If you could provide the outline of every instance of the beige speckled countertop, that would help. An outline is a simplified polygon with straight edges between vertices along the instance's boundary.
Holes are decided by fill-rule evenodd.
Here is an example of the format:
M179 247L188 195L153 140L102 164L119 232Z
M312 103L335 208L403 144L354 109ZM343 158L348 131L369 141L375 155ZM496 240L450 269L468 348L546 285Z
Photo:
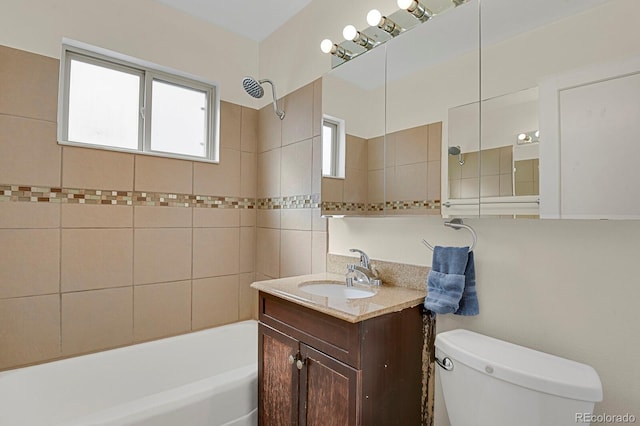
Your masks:
M322 273L316 274L254 282L250 287L349 322L354 323L378 316L416 306L424 302L426 291L413 289L397 286L384 285L380 287L361 287L375 291L375 295L367 298L355 299L336 298L309 294L299 288L299 284L311 281L320 281L324 280L345 282L344 274Z

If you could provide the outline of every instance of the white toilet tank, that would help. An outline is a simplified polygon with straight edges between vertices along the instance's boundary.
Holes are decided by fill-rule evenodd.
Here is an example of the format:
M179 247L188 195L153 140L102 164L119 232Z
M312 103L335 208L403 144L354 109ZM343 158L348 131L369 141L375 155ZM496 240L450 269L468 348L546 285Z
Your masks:
M460 329L438 334L435 343L438 362L453 367L449 370L438 366L447 411L452 426L563 426L589 424L585 419L592 413L595 402L602 400L602 386L598 375L593 367L465 330Z

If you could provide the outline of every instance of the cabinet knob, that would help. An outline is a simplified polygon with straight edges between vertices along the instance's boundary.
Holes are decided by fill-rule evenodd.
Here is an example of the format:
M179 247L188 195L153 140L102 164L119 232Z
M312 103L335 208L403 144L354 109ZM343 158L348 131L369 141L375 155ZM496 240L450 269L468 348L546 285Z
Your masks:
M288 360L289 364L293 365L296 360L296 357L293 356L295 355L289 355Z
M304 364L304 363L301 359L297 360L296 365L299 370L301 370Z

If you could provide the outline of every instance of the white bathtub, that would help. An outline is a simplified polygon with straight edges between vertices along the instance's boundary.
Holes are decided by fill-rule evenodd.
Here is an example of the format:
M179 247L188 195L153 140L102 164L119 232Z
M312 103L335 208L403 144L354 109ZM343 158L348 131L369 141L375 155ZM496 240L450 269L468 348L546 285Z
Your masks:
M74 426L103 425L170 426L198 426L202 425L247 426L257 424L257 322L245 321L216 328L147 343L0 373L0 426L15 426L65 425Z

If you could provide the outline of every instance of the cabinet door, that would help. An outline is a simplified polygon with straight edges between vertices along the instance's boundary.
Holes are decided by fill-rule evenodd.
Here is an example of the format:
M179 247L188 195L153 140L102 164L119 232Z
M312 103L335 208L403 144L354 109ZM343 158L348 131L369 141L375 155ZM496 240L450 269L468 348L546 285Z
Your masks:
M290 355L297 360L298 354L298 341L259 323L259 363L258 367L259 395L259 414L260 425L267 426L298 425L298 370L295 362L291 363Z
M300 343L300 355L304 364L300 374L300 426L354 426L360 424L359 390L360 386L360 371L338 361L306 345Z

